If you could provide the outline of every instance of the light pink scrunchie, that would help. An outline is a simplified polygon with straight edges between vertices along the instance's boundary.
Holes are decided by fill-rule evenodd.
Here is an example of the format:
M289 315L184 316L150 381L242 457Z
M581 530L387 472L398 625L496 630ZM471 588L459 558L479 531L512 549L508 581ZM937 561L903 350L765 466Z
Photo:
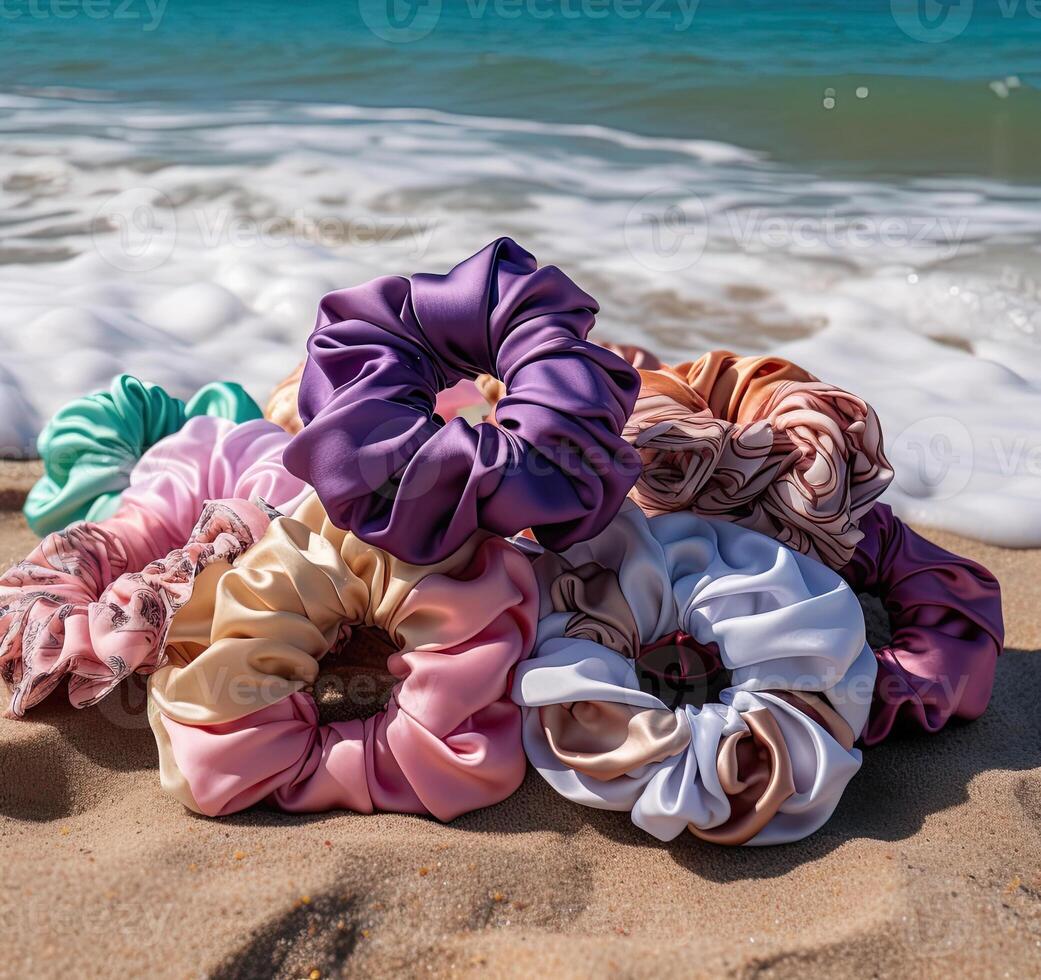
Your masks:
M531 650L538 612L538 594L529 560L505 540L479 532L449 558L430 566L409 565L331 525L316 496L297 511L297 519L276 518L262 541L216 582L198 589L171 632L170 663L149 680L149 716L158 743L163 787L192 810L213 816L226 815L262 802L288 811L309 812L340 808L366 813L376 810L431 814L442 820L503 800L519 786L525 771L519 711L506 694L511 670ZM383 629L398 648L386 665L396 682L386 708L365 719L321 725L310 689L318 675L320 659L356 626Z
M209 416L191 419L180 431L155 444L136 464L116 515L103 521L78 523L43 539L27 557L0 576L0 675L12 689L7 713L20 717L69 677L69 699L76 708L96 703L131 672L149 672L159 666L170 616L189 598L194 576L215 559L231 560L260 534L267 522L249 500L258 499L291 512L310 490L281 466L281 454L289 436L271 423L259 419L240 424ZM216 530L234 522L235 547ZM217 512L203 511L211 500L236 501Z

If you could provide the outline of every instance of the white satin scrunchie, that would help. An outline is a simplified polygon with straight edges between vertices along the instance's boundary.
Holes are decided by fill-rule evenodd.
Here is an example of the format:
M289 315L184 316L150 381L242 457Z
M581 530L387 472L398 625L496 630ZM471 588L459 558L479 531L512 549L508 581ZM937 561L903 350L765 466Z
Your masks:
M533 658L518 665L512 695L524 711L524 744L530 762L559 793L579 803L608 810L630 810L633 823L662 840L671 840L687 828L696 836L719 843L764 845L795 841L817 830L832 814L847 783L861 766L861 752L852 747L867 721L876 670L857 597L835 572L757 532L684 512L647 519L635 506L626 506L605 532L558 555L546 551L534 562L541 592L540 625ZM672 633L688 634L697 645L714 645L731 681L712 704L671 706L640 687L636 658Z

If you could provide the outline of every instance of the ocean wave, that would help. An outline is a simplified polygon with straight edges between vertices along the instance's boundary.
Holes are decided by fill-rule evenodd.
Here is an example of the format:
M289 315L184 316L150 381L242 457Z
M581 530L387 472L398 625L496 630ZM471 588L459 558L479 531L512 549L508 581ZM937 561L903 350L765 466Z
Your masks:
M7 455L32 455L34 435L57 406L127 370L184 396L214 378L242 381L258 400L299 358L321 294L380 274L444 270L497 235L508 234L573 275L603 306L597 331L603 339L646 344L677 360L712 347L786 351L818 374L870 397L883 420L898 475L888 498L903 515L1005 544L1041 545L1041 442L1028 429L1041 399L1041 188L973 177L877 180L817 175L726 144L642 136L605 126L541 123L429 111L250 101L221 106L115 103L26 95L0 94L0 332L6 354L0 369L0 445Z
M307 108L304 112L315 118L387 123L424 122L498 133L523 133L549 140L560 138L600 141L628 149L657 153L679 154L712 164L742 163L751 164L763 160L764 154L717 141L642 135L596 124L556 123L515 118L493 117L453 113L430 109L410 108L383 108L335 105L321 105Z

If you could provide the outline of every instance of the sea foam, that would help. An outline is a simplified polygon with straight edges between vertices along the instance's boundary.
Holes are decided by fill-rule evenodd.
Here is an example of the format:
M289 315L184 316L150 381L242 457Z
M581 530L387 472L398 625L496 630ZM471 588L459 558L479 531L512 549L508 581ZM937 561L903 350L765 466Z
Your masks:
M8 456L31 456L38 429L63 401L105 386L125 370L185 396L211 379L239 380L258 400L300 359L322 293L379 275L444 270L498 235L512 235L541 259L562 267L602 303L597 334L603 339L646 344L670 359L687 359L716 346L745 352L780 351L822 376L863 395L878 409L897 476L885 499L909 519L1008 545L1041 546L1041 436L1034 433L1041 402L1041 231L1041 189L970 179L875 181L815 177L726 144L642 136L604 127L468 117L424 110L240 103L216 109L20 96L0 96L0 339L0 444Z

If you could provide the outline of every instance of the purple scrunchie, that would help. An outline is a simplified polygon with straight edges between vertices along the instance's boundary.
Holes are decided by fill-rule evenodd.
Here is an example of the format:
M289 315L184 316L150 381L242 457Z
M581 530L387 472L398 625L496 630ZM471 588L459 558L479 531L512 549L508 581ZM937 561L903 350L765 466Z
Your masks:
M1003 649L1004 633L999 583L988 570L968 559L960 557L923 538L894 516L889 506L877 503L860 521L863 536L850 563L839 572L856 591L879 597L889 614L892 634L890 644L875 650L878 668L870 717L862 738L867 746L883 741L899 721L917 725L929 732L940 731L952 716L972 720L984 713L990 698L997 658Z
M283 456L286 469L314 486L334 524L412 564L432 564L452 554L478 527L505 537L531 527L543 544L558 550L597 535L613 518L639 474L639 456L620 436L639 391L639 375L624 359L586 340L599 305L554 266L538 268L534 257L508 238L501 238L443 275L385 277L323 297L300 388L299 409L305 428L292 439ZM460 380L490 373L504 382L508 394L496 404L495 422L471 426L459 417L446 424L433 413L436 394Z

